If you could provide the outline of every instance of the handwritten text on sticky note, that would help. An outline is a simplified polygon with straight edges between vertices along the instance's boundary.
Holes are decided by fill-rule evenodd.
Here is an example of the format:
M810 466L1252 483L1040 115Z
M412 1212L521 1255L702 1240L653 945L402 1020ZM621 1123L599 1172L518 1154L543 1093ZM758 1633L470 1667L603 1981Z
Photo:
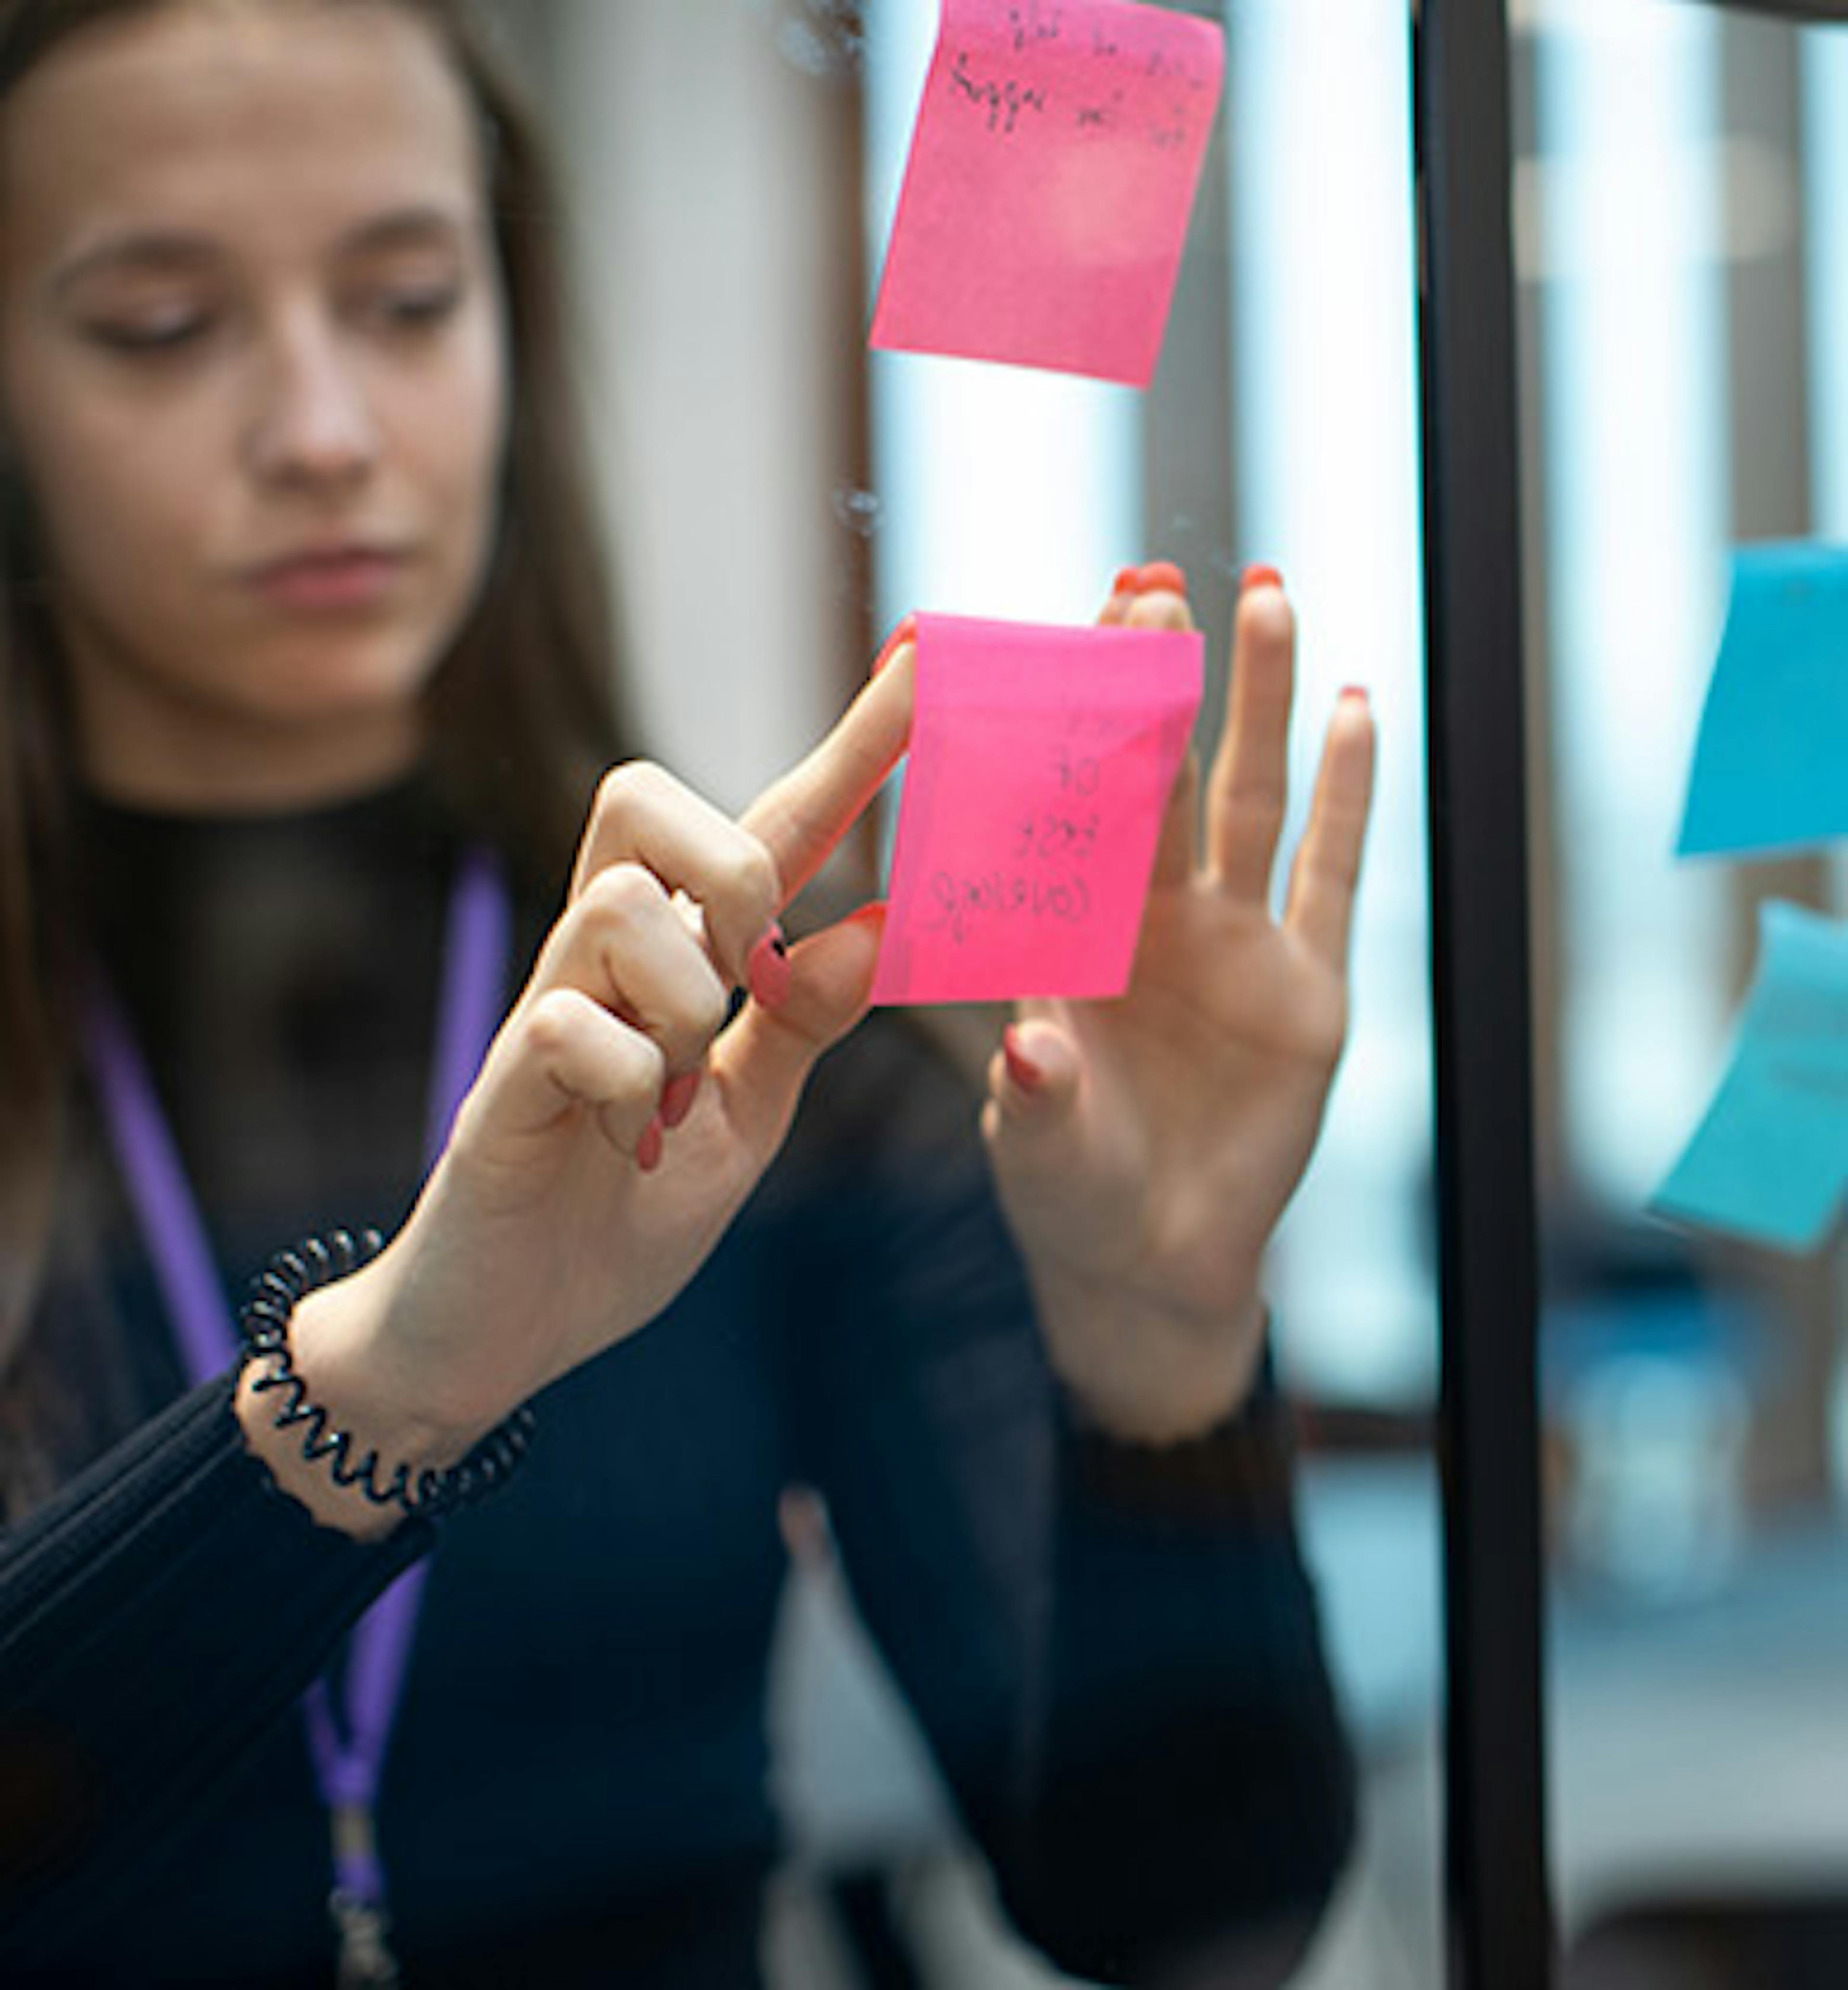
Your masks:
M1741 1022L1732 1062L1710 1111L1654 1202L1660 1213L1794 1251L1814 1248L1829 1229L1848 1190L1848 927L1785 903L1761 908L1760 968Z
M943 0L939 39L925 86L872 328L873 346L1010 362L1147 386L1155 371L1224 71L1223 35L1215 24L1157 6L1097 0Z
M884 1003L1000 1000L1031 996L1113 997L1128 985L1161 821L1202 693L1203 646L1197 633L1140 630L1045 627L928 615L918 617L917 697L874 1000Z
M1700 725L1679 847L1683 855L1792 847L1848 835L1848 548L1785 542L1741 548L1736 553L1729 612Z

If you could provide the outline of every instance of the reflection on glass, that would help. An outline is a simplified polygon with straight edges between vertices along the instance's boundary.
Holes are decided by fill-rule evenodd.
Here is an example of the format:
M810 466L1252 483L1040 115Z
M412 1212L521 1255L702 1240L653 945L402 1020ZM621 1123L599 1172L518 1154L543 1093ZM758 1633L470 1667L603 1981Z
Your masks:
M1537 850L1546 1204L1544 1346L1552 1569L1554 1867L1573 1986L1820 1985L1838 1974L1848 1876L1842 1865L1841 1504L1838 1438L1843 1294L1838 1221L1816 1248L1777 1250L1716 1228L1663 1221L1649 1207L1719 1092L1768 935L1799 930L1769 903L1808 907L1826 941L1843 913L1839 854L1827 847L1676 860L1697 725L1718 652L1734 546L1839 538L1843 456L1840 216L1843 31L1806 29L1663 0L1586 7L1559 2L1524 9L1516 97L1532 137L1518 185L1533 518L1537 804L1548 832Z

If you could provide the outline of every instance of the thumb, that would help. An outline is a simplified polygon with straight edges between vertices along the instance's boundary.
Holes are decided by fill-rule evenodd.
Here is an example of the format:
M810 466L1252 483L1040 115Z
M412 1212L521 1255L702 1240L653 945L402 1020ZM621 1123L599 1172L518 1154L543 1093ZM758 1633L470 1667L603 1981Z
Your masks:
M991 1142L1000 1141L1019 1148L1064 1139L1079 1095L1082 1065L1075 1046L1066 1034L1048 1019L1036 1017L1009 1024L988 1068L989 1099L983 1114L983 1130Z
M847 1034L867 1013L886 908L877 902L797 944L789 953L790 991L773 1008L752 1000L718 1039L712 1054L713 1068L724 1090L734 1127L749 1146L768 1159L786 1132L808 1074L821 1054Z

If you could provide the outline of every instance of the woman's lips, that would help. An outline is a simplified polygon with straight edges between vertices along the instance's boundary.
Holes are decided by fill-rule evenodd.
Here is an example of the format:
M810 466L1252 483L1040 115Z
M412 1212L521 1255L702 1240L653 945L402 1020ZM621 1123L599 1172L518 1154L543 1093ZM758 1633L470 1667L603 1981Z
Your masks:
M408 555L396 551L356 546L294 556L268 563L254 572L250 583L263 598L279 607L297 612L335 612L370 608L384 600L398 585L408 565Z

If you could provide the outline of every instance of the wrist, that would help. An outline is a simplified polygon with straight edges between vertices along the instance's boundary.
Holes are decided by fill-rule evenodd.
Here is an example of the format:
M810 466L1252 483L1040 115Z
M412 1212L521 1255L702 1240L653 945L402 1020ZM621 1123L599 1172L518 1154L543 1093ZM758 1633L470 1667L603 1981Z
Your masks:
M1050 1364L1079 1423L1117 1442L1156 1448L1189 1444L1235 1418L1248 1401L1259 1376L1266 1317L1262 1298L1255 1292L1226 1310L1204 1318L1160 1304L1143 1296L1073 1287L1038 1291L1038 1298Z
M382 1538L408 1515L435 1514L479 1495L502 1478L522 1450L530 1416L523 1413L497 1430L499 1418L444 1414L399 1351L388 1329L394 1297L393 1269L382 1257L351 1268L352 1240L337 1238L278 1255L246 1311L246 1361L234 1402L248 1445L280 1489L307 1509L317 1520L363 1540Z
M399 1302L396 1265L389 1251L345 1278L309 1292L294 1306L288 1336L295 1369L315 1401L326 1404L331 1418L392 1464L402 1459L416 1472L445 1470L456 1465L504 1413L500 1409L469 1409L447 1401L415 1360L408 1358L392 1325Z
M263 1468L274 1487L307 1510L316 1523L363 1541L381 1540L394 1531L404 1517L399 1511L368 1501L356 1487L339 1486L321 1465L304 1459L296 1432L277 1428L271 1399L256 1390L263 1366L260 1360L247 1365L239 1378L233 1401L233 1411L242 1426L246 1448Z

